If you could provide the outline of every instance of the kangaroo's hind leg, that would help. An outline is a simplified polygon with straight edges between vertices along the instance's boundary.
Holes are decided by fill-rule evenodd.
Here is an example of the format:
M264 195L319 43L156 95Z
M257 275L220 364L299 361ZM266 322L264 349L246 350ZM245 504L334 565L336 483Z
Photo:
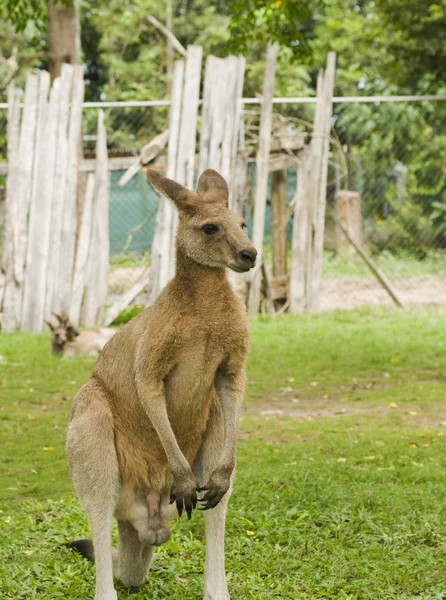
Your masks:
M138 588L145 583L150 567L154 551L154 547L141 543L138 532L129 521L118 521L119 541L118 547L117 576L122 583L127 587L132 588Z
M204 595L204 600L230 600L229 592L226 581L224 548L226 511L231 491L231 487L213 509L204 511L206 543ZM222 409L218 403L214 402L209 419L203 442L193 468L201 487L205 485L218 465L224 445L225 427Z
M89 382L80 390L73 403L72 415L67 438L67 452L73 483L82 506L86 512L91 527L96 567L96 585L95 600L116 600L116 594L113 583L113 566L111 532L113 516L119 485L119 471L114 443L113 420L104 392L101 387L93 382Z

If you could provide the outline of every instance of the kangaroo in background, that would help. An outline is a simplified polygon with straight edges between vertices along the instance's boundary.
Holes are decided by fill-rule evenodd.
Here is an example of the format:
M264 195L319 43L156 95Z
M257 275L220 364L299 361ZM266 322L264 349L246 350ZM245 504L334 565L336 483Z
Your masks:
M92 331L85 331L79 332L65 313L59 314L54 313L59 322L59 326L54 326L51 322L46 321L52 333L52 353L63 357L64 358L76 355L89 355L98 356L109 339L116 333L115 330L108 328L98 328Z
M92 377L74 397L67 439L67 452L73 484L91 525L93 543L83 540L69 544L96 563L96 600L116 600L112 573L127 587L137 587L145 582L155 547L171 537L166 524L168 517L185 510L189 517L197 504L197 493L205 492L199 501L205 513L206 545L204 600L229 600L224 561L225 515L235 469L238 420L245 387L245 366L249 342L248 321L245 309L235 295L226 277L226 266L237 272L248 272L255 264L257 252L243 231L244 220L228 210L228 188L224 179L212 169L201 174L195 193L149 169L146 175L154 187L175 204L180 215L176 243L176 274L154 304L124 326L107 344L95 365ZM112 549L111 534L113 514L118 520L119 541L118 550Z

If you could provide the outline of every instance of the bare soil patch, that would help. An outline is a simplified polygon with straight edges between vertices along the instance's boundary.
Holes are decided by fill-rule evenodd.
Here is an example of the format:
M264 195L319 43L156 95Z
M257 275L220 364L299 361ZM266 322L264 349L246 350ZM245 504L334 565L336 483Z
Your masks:
M374 278L364 278L346 277L340 278L324 279L322 284L321 303L321 311L328 311L338 309L351 309L366 305L375 306L394 306L393 302L389 295ZM409 278L393 278L392 282L400 294L402 300L408 308L428 308L446 306L446 279L439 276L425 276Z

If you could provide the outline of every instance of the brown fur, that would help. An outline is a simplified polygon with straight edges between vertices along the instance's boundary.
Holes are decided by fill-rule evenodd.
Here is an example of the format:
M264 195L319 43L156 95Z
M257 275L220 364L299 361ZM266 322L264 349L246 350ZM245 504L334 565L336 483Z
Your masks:
M173 493L180 513L184 507L190 512L195 504L197 484L207 490L203 508L214 508L228 491L235 465L235 451L238 410L244 394L245 365L248 348L248 323L245 310L233 292L224 272L228 266L237 271L247 271L255 264L256 252L242 230L242 220L228 210L228 192L226 182L214 171L208 170L201 176L196 194L150 170L147 175L153 185L176 204L180 215L177 239L176 275L161 293L155 304L130 322L108 342L95 365L92 378L80 391L73 402L67 448L74 483L94 527L95 505L100 501L101 489L89 490L89 486L103 486L102 496L108 494L119 523L130 522L143 544L148 529L162 531L168 496ZM97 600L113 598L106 575L100 576L98 563ZM96 447L98 455L107 451L100 468L108 471L106 484L102 473L96 478L91 476L99 457L91 461ZM207 587L217 586L209 580L222 577L220 566L217 575L209 574ZM218 232L207 235L202 227L217 226ZM125 583L126 573L117 573ZM218 587L227 589L224 580ZM218 598L228 593L220 590Z

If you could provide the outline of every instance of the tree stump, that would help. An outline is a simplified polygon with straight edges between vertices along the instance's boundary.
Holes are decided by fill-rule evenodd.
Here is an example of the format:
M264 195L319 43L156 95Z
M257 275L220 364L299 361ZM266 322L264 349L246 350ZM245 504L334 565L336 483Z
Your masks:
M352 191L342 190L335 195L335 213L337 218L344 226L355 241L362 246L364 242L364 236L362 220L360 193ZM352 254L356 251L346 238L339 225L336 225L336 247L339 252Z

